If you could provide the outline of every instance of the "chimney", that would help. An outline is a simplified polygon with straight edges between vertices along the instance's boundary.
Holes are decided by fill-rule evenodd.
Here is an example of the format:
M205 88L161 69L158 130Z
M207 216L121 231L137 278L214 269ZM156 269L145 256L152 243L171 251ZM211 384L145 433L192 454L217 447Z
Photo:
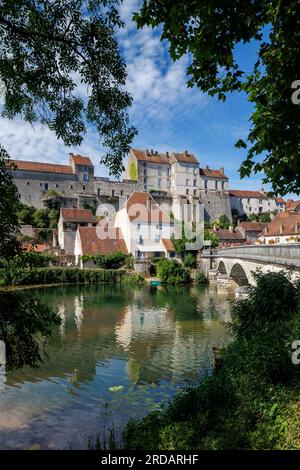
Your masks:
M154 152L152 148L151 151L151 155L154 155Z
M280 229L279 230L280 234L283 234L283 224L280 224Z
M298 234L299 232L299 225L296 221L295 226L295 234Z
M222 175L224 175L224 167L220 167L220 169L219 170Z
M155 151L155 155L158 156L158 151Z
M267 224L264 229L264 235L266 236L268 232Z
M185 156L188 156L189 154L187 150L184 151Z
M148 157L149 152L147 148L146 150L146 154Z
M230 234L231 233L235 232L234 231L234 228L231 224L229 227Z
M166 157L169 158L169 153L170 152L166 151Z
M205 167L206 170L209 170L209 166L207 164Z

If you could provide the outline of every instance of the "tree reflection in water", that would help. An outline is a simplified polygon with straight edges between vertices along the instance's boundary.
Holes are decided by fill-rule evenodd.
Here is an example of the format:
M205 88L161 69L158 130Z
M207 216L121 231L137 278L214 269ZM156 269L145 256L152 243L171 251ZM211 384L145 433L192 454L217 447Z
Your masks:
M45 340L51 333L53 326L59 325L61 320L55 312L37 298L25 293L17 292L0 292L0 303L1 307L0 316L0 339L5 343L6 353L6 371L21 368L26 365L35 368L41 363L45 354Z

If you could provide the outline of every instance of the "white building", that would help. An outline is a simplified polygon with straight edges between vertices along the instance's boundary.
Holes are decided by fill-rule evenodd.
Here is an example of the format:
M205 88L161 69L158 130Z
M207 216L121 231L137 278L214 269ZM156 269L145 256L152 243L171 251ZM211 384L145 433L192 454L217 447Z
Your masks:
M122 209L117 212L114 225L121 230L127 250L137 258L145 258L150 256L159 257L175 257L175 250L171 238L174 233L174 224L167 213L164 212L148 192L135 192L129 198Z
M125 172L125 178L137 181L142 190L155 193L155 198L165 196L165 204L170 197L170 204L183 205L187 203L193 205L200 204L204 204L204 216L205 220L217 220L220 216L226 214L231 221L231 213L228 189L228 179L224 172L224 168L217 169L213 170L208 167L200 168L199 162L194 154L185 151L180 153L176 152L170 152L162 153L152 150L131 149L129 154ZM191 210L195 213L194 209Z
M85 209L81 209L61 208L60 212L60 216L58 224L58 239L59 247L66 252L67 255L73 255L74 253L75 241L77 229L79 227L94 227L97 225L97 221L90 210Z
M292 243L300 242L300 213L296 210L289 210L280 213L269 223L267 225L260 238L260 242L267 244L271 244Z
M253 214L270 213L276 211L280 212L285 210L285 201L281 198L269 198L263 190L259 191L243 190L229 190L229 194L230 200L231 210L236 210L241 216L245 215L249 216Z

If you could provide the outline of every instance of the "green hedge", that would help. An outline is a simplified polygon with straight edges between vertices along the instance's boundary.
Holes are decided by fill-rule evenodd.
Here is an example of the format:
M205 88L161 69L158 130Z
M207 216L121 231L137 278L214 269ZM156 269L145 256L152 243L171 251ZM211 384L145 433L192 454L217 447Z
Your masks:
M97 267L104 269L117 269L125 265L128 257L129 256L125 255L119 251L116 252L111 254L105 255L95 255L93 256L89 255L85 255L81 257L83 264L91 259Z
M182 264L177 261L164 258L158 261L157 266L157 274L161 281L170 284L182 284L190 282L190 276L188 271Z
M120 282L125 272L122 270L87 269L59 267L55 267L51 268L35 268L30 270L22 269L16 269L12 270L4 269L0 270L0 284L6 286L42 284L69 283L71 284L82 283L94 284L101 283L113 283Z

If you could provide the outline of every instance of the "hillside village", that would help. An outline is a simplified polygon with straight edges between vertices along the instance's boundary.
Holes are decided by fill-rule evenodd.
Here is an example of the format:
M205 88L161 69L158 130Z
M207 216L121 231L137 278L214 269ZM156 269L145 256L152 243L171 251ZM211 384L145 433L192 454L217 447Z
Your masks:
M56 219L48 229L47 236L41 240L41 232L46 232L21 219L21 234L25 249L43 252L51 251L60 256L62 263L79 265L82 256L114 253L119 251L125 254L131 254L136 259L145 259L151 257L177 257L173 241L175 231L174 220L186 220L192 224L204 222L206 237L214 236L219 246L260 243L274 244L300 241L300 202L268 197L264 190L256 191L231 189L224 168L212 169L207 166L201 167L196 156L186 151L181 153L131 149L126 163L124 179L117 181L95 175L91 158L70 154L68 166L29 161L14 160L13 180L19 191L23 208L42 212L48 210L56 213ZM203 209L199 212L196 207L200 204ZM107 214L110 220L107 224Z

